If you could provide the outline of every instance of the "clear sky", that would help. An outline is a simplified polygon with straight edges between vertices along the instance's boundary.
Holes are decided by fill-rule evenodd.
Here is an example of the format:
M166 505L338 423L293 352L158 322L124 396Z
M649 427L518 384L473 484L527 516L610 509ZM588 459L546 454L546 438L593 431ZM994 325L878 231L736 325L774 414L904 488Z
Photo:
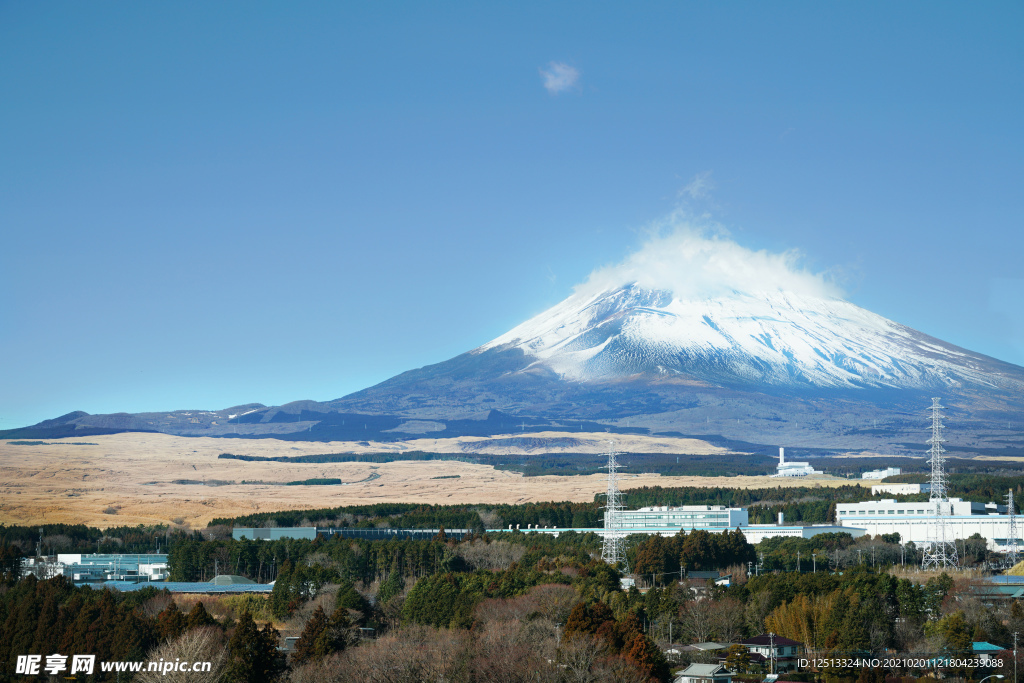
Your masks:
M835 274L852 302L950 342L1024 366L1024 4L1017 2L671 2L93 3L0 1L0 429L17 427L79 409L93 413L198 408L333 398L476 347L567 296L595 268L619 261L642 243L644 228L680 208L710 215L747 249L800 250L805 268Z

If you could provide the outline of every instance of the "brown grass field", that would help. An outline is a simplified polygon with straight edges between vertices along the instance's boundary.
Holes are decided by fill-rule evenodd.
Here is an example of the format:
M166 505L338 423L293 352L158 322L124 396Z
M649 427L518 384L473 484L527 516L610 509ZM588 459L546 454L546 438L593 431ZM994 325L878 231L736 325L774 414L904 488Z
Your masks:
M393 502L417 502L437 504L513 503L549 501L590 501L607 487L603 475L527 477L488 466L454 461L400 461L379 464L359 463L299 464L218 459L219 453L265 456L294 456L303 454L418 450L451 454L492 450L479 439L420 439L399 443L361 445L347 442L300 442L260 439L192 438L149 433L131 433L49 441L44 445L18 445L0 441L0 523L22 525L45 523L80 523L101 528L126 525L181 524L202 527L215 517L234 517L255 512ZM663 477L656 474L622 475L622 489L652 485L751 488L770 486L834 486L852 482L831 476L785 480L762 477ZM623 451L692 454L730 453L699 440L616 435L616 448ZM608 434L573 434L572 451L598 453L607 449ZM565 438L565 433L541 433L530 435L530 451L553 452L560 449L543 445L544 439ZM313 478L338 478L347 484L326 486L283 486L284 482ZM492 452L523 453L499 441ZM98 445L72 445L84 442Z

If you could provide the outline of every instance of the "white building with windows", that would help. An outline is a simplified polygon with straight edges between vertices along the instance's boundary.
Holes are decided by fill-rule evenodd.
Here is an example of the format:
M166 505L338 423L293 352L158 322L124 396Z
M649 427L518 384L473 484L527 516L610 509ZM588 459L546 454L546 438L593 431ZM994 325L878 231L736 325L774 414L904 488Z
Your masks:
M936 512L936 501L927 501L914 503L886 499L879 501L869 501L839 504L836 508L837 524L842 527L854 527L866 530L868 534L874 535L898 533L903 543L912 542L922 547L931 541L930 534ZM987 539L989 548L998 551L1006 550L1009 534L1009 518L1004 505L965 501L959 498L951 498L944 506L946 530L955 539L965 539L976 533ZM1024 539L1018 539L1018 545L1024 545Z
M675 536L681 529L686 531L701 530L712 532L722 532L740 529L749 543L756 544L767 538L810 538L822 533L848 533L855 537L863 536L864 529L831 525L784 525L780 514L779 524L750 524L747 509L720 506L702 505L677 507L663 506L646 507L635 510L624 510L620 512L619 528L623 534L657 534L665 536ZM603 535L605 529L593 529L598 535Z
M862 479L870 479L881 480L887 477L901 474L901 468L890 467L885 469L865 472L862 475Z
M911 495L930 492L931 485L927 483L923 484L918 483L914 484L906 483L902 484L897 483L893 484L877 484L871 486L872 495L876 495L886 493L893 495Z
M748 526L748 512L741 508L728 508L724 506L700 505L675 507L665 506L644 507L637 510L624 510L619 513L619 528L625 533L641 533L648 530L664 528L668 533L663 535L673 535L681 529L689 531L696 529L718 532Z
M29 558L22 562L22 575L32 574L41 579L51 578L62 575L70 579L76 584L112 581L146 582L157 581L165 581L169 574L168 555L163 553L149 554L61 554L45 558Z

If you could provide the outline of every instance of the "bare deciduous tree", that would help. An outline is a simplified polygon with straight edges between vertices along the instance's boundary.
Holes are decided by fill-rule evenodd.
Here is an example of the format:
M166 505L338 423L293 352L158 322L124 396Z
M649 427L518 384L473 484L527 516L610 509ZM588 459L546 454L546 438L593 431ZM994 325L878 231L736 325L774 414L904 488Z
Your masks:
M595 669L596 683L650 683L651 677L639 670L620 657L612 657L599 662Z
M557 662L563 669L564 678L567 683L595 683L598 677L593 670L599 659L604 656L606 649L606 644L601 640L589 635L576 634L559 648Z
M213 683L220 680L225 668L227 651L221 631L213 626L189 630L175 640L166 643L150 651L146 656L149 661L179 662L192 664L209 662L211 666L210 671L201 673L177 671L160 672L144 671L136 675L133 680L143 683Z
M744 611L742 603L733 598L724 598L714 602L716 607L712 624L715 638L718 642L729 643L737 642L742 639L744 628Z
M681 605L679 623L682 631L691 643L708 642L712 637L717 608L712 600L692 600Z
M548 639L541 638L540 649L526 637L525 624L517 620L505 622L490 622L477 635L472 668L477 680L499 683L526 683L530 681L554 681L556 671L543 654L544 644L549 644L553 650L553 629Z
M490 510L485 510L477 508L476 511L482 522L485 528L489 529L504 528L504 520L496 513Z
M460 543L454 551L475 569L500 570L505 570L515 562L519 561L526 553L525 547L503 541L496 541L488 543L481 539L466 543Z
M398 630L375 641L328 658L319 664L303 666L294 670L290 679L291 683L339 683L351 681L364 681L368 683L417 683L421 681L462 680L472 635L467 632L456 630L443 630L418 626Z

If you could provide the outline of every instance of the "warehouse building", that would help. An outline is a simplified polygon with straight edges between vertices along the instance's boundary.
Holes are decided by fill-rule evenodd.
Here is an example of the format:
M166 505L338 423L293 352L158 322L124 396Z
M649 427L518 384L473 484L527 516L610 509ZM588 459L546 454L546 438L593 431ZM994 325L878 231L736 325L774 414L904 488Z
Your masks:
M898 482L893 484L877 484L871 486L872 495L877 495L885 493L892 495L913 495L923 493L929 493L931 489L931 484L909 483L899 484Z
M901 474L901 468L891 467L885 469L865 472L862 475L862 479L872 479L881 480L891 476L895 476Z
M682 531L702 530L716 533L738 529L743 532L747 541L754 544L768 538L809 538L824 533L848 533L855 537L863 536L866 531L851 526L843 527L832 525L798 525L786 526L780 512L778 524L750 524L747 509L720 506L703 505L671 507L667 506L646 507L635 510L624 510L619 513L619 529L622 534L641 534L673 536ZM603 536L605 529L579 529L575 531L592 531Z
M71 580L77 585L112 581L140 583L166 580L169 574L168 557L166 553L152 553L150 554L60 554L48 557L28 558L22 561L22 572L23 576L34 575L40 579L46 579L63 576Z
M670 530L672 535L680 529L692 530L699 529L718 532L748 525L748 512L741 508L727 508L721 505L675 506L664 506L646 507L636 510L624 510L619 513L619 528L626 533L635 533L634 529L662 529Z
M899 533L902 543L913 542L920 547L930 543L936 512L936 501L916 502L898 502L892 498L879 501L869 501L836 505L837 524L843 527L861 528L871 535ZM944 505L947 534L956 539L965 539L976 533L987 539L989 549L999 551L1006 550L1009 538L1009 518L1006 506L993 503L977 503L951 497L948 503ZM1024 539L1018 539L1018 544L1024 545Z

